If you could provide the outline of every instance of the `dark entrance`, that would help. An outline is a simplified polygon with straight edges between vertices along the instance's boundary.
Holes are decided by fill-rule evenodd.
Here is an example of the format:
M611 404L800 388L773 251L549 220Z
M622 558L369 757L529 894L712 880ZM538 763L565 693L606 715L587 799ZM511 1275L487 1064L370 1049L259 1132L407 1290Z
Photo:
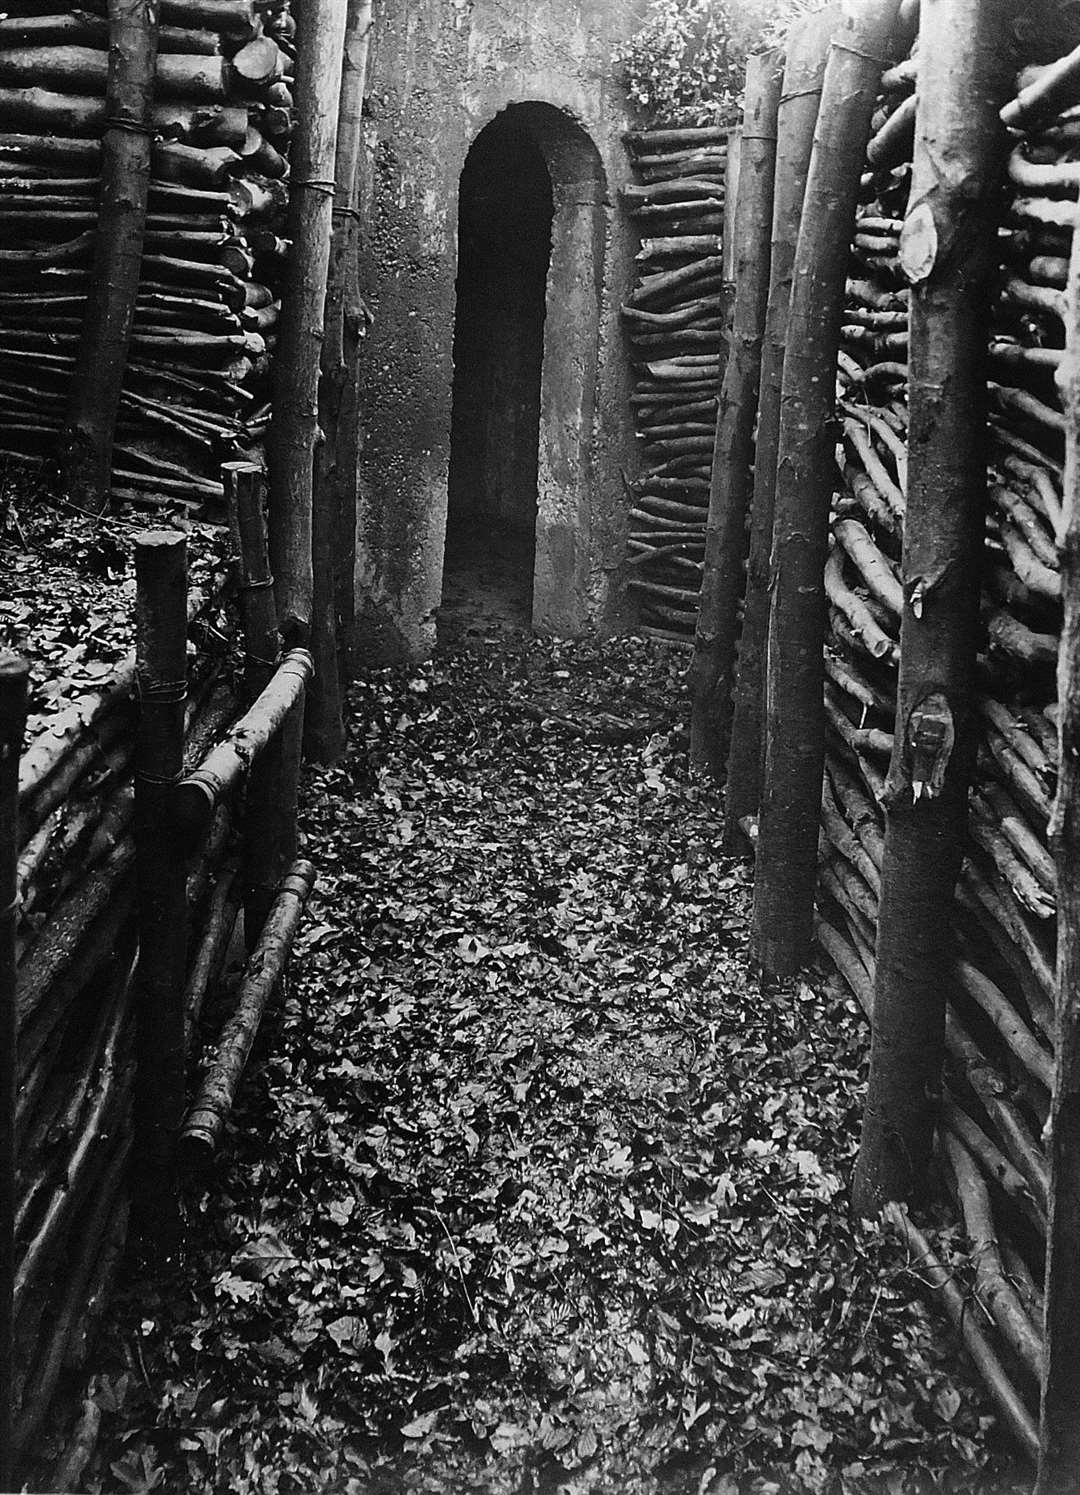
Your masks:
M454 379L446 546L443 587L444 608L455 611L465 608L527 626L531 619L537 507L538 459L546 293L552 241L553 195L550 173L534 133L513 106L480 132L469 153L461 176L459 203L459 260L454 348Z

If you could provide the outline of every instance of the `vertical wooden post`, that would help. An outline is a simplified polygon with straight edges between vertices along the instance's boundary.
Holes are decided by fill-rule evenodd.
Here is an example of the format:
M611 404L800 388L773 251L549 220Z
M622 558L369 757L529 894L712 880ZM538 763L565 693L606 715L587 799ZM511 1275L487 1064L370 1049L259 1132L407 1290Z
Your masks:
M897 17L898 0L868 0L842 18L833 40L826 69L796 251L784 362L773 532L773 584L766 659L765 754L755 880L754 935L757 957L766 978L791 975L808 956L812 937L824 747L823 657L826 616L824 573L835 466L832 425L838 348L849 254L870 122Z
M6 651L0 654L0 1489L15 1489L13 1462L14 1286L15 1265L17 1036L16 1017L16 873L19 850L18 821L18 773L27 709L28 664L18 656Z
M239 565L239 606L244 644L244 706L250 706L272 678L281 651L264 513L264 487L261 467L249 462L230 462L221 466ZM248 949L253 950L270 909L284 867L281 734L277 735L251 767L245 794L243 849L243 897L245 938Z
M147 1257L161 1265L175 1259L180 1249L180 1220L175 1151L183 1118L185 1074L183 993L186 967L187 916L184 861L179 851L172 813L173 788L182 774L186 688L187 592L186 540L174 531L154 531L136 537L136 660L140 712L136 743L135 832L139 935L139 954L136 980L137 1062L135 1093L135 1184L131 1201Z
M769 601L769 582L781 388L795 250L829 43L839 18L839 6L831 5L800 20L789 33L785 68L777 115L777 152L775 165L769 288L759 382L758 415L744 602L726 779L725 849L735 854L746 846L739 823L758 814L760 794L765 651Z
M746 519L753 485L752 469L763 329L768 292L777 112L782 78L781 53L777 49L752 56L747 65L743 129L740 136L738 185L737 192L731 237L735 294L730 351L721 386L712 471L704 567L695 637L690 760L721 779L731 710L731 693L738 629L738 604L744 592L744 567L747 549Z
M962 854L968 786L977 743L972 698L978 643L986 477L986 341L997 261L997 200L1008 140L997 113L1008 95L1014 68L1008 0L923 0L920 31L918 97L911 192L900 244L900 264L910 283L909 462L902 568L904 601L894 749L886 787L887 819L878 928L871 1073L854 1184L854 1205L862 1216L875 1216L888 1200L904 1200L921 1187L930 1155L944 1043L944 971L952 954L952 902Z
M1066 432L1063 510L1059 539L1064 617L1058 659L1059 769L1057 794L1050 828L1057 864L1057 977L1054 1087L1048 1126L1050 1185L1044 1316L1045 1367L1041 1403L1040 1453L1037 1495L1068 1495L1080 1488L1080 229L1074 227L1067 289L1066 352L1057 375L1065 406Z
M275 671L280 651L273 577L270 568L264 508L264 489L262 469L254 462L236 461L222 464L222 473L239 570L239 607L244 643L244 705L249 706L266 686Z
M289 233L292 244L274 363L274 417L270 427L268 451L270 472L270 549L275 579L279 626L287 648L309 643L313 608L312 514L315 453L318 440L318 390L331 235L336 139L346 11L343 0L309 0L302 12L295 82L296 124L292 138Z
M335 205L327 292L320 386L320 409L324 438L317 457L313 520L313 616L312 649L315 671L305 711L305 752L313 760L330 765L341 759L346 745L342 703L342 644L338 627L339 574L355 544L355 478L341 470L353 447L343 422L358 416L355 402L346 401L347 386L358 377L358 235L357 231L358 173L362 134L362 112L372 14L371 0L348 0L335 163ZM352 515L345 512L351 495Z
M151 167L154 83L158 41L157 0L109 0L109 58L96 248L93 273L70 392L61 452L67 490L80 504L98 511L106 505L110 491L113 441L139 283Z

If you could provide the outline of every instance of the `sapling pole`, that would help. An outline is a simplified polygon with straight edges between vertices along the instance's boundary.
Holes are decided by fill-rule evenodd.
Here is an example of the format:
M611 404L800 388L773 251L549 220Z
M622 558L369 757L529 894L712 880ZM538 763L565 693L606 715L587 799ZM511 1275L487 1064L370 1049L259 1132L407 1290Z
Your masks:
M136 989L135 1176L133 1206L143 1246L150 1258L164 1263L175 1258L181 1245L175 1147L183 1117L185 1056L183 999L187 938L186 875L174 818L174 795L183 770L187 620L186 540L174 531L146 532L136 539L136 651L140 712L136 746L135 807L139 949Z
M325 766L338 762L346 748L341 688L343 639L339 635L338 610L340 569L351 572L348 559L355 545L355 459L350 472L343 469L355 454L355 443L343 423L358 416L355 402L347 398L347 389L359 377L358 272L358 174L362 137L362 112L372 14L372 0L348 0L335 161L335 200L320 380L320 406L323 440L316 457L313 520L313 614L312 647L315 669L306 705L304 729L306 755Z
M251 955L234 1011L225 1025L183 1128L184 1153L193 1162L208 1162L216 1150L269 998L282 977L299 920L315 879L314 866L303 860L294 863L279 889L266 924Z
M996 261L998 196L1008 139L997 115L1013 77L1007 4L980 0L926 0L922 12L915 148L911 192L900 247L901 266L910 283L909 467L902 570L904 602L894 743L885 795L888 812L878 933L871 1072L854 1185L854 1207L865 1217L876 1216L889 1200L908 1200L923 1184L930 1158L944 1045L945 991L940 974L951 958L953 912L977 736L973 697L979 641L980 587L986 500L985 361Z
M823 657L827 613L824 577L833 482L835 373L845 295L849 246L854 228L861 170L886 52L896 24L899 0L871 0L839 22L826 67L795 257L784 361L773 526L773 583L767 642L764 763L754 901L754 940L757 959L766 978L791 975L808 956L811 944L824 752Z
M28 663L7 650L0 654L0 1488L14 1489L13 1456L14 1292L15 1260L15 1219L17 1204L17 1030L16 973L17 869L19 853L18 806L19 763L27 711Z
M157 57L157 0L108 0L109 41L105 128L102 138L101 188L97 212L95 257L61 445L62 463L68 493L74 502L99 512L105 506L110 490L113 442L132 330L144 240L151 169L154 82Z
M782 78L781 53L773 49L750 58L747 66L743 129L740 137L738 182L732 238L735 295L729 356L722 381L714 448L704 566L695 635L690 755L693 763L721 778L731 706L731 690L737 640L739 604L743 596L747 512L753 487L752 469L763 329L768 294L777 112Z
M726 778L725 848L732 853L746 848L740 822L758 813L761 771L761 728L769 593L768 588L783 365L790 294L798 231L829 44L838 19L839 7L832 5L799 21L789 33L782 90L777 113L777 136L772 217L769 289L759 377L758 416L744 601Z
M289 223L290 252L274 364L274 417L267 437L270 478L270 552L274 571L280 631L287 646L306 644L311 633L313 604L312 517L315 452L319 438L318 399L321 348L330 251L338 109L347 7L338 0L312 0L305 6L296 66L296 121L292 138Z
M356 568L358 483L362 413L360 408L361 348L371 314L360 292L359 258L361 243L359 177L363 135L356 137L356 155L351 174L351 194L346 200L344 213L349 233L345 248L345 297L342 320L344 378L338 422L333 484L338 528L336 570L337 611L339 630L339 653L343 682L351 678L357 655L355 573ZM367 28L363 30L363 6L361 14L348 36L344 64L346 73L355 75L349 93L361 111L367 76L373 20L369 14Z
M1065 464L1062 516L1058 534L1063 601L1063 620L1058 659L1058 708L1059 762L1057 794L1050 828L1057 869L1057 955L1055 1072L1048 1131L1050 1186L1044 1321L1046 1367L1042 1387L1038 1495L1066 1495L1080 1487L1080 1206L1080 234L1074 228L1067 288L1066 353L1057 376L1066 416Z
M250 708L271 680L279 659L280 641L264 514L262 470L254 463L234 463L223 466L232 529L239 559L241 624L244 642L244 706ZM282 751L280 733L251 765L245 802L243 843L244 927L249 949L265 921L283 868L283 842L281 820Z

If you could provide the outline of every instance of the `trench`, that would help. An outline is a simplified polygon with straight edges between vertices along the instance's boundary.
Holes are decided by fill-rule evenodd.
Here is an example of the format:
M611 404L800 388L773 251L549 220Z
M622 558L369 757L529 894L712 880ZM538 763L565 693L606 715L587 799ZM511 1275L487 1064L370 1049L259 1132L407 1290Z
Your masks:
M459 263L454 341L454 371L447 528L443 596L444 615L503 619L527 627L531 620L537 501L539 434L545 315L553 217L552 183L545 161L532 135L508 111L483 129L471 149L461 176L459 203Z

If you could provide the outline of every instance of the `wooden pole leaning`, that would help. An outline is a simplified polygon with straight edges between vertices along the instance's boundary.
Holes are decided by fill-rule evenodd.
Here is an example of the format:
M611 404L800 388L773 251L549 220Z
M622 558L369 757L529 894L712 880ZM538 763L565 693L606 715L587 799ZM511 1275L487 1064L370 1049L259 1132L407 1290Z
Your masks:
M298 923L315 880L315 871L311 863L300 859L292 865L276 893L272 908L249 960L234 1011L226 1021L184 1125L182 1145L186 1159L193 1164L208 1164L216 1151L268 1002L284 972Z
M897 19L898 0L869 0L844 16L835 32L826 68L795 257L784 363L773 523L772 576L764 702L765 750L755 881L754 938L757 959L766 978L790 975L807 959L812 942L825 729L823 697L826 600L824 577L835 463L833 428L836 368L851 239L870 124Z
M711 478L704 567L695 635L690 759L718 779L722 778L731 708L731 692L738 633L738 605L743 595L747 513L753 488L752 470L763 330L768 293L777 112L782 78L782 53L774 49L751 58L748 62L731 251L735 294L730 350L721 387Z
M295 90L296 122L292 139L289 233L292 244L274 364L273 412L268 449L270 477L270 548L278 606L278 624L287 647L307 644L311 634L313 603L312 519L315 454L319 438L318 388L331 237L338 108L347 7L341 0L310 0L304 8L298 49Z
M789 33L781 94L778 102L768 301L759 375L758 414L743 615L736 674L726 778L725 850L737 854L747 845L742 824L758 814L761 776L764 667L769 601L769 580L781 389L793 268L804 194L829 44L839 18L839 5L831 5L800 20Z
M16 945L18 834L18 775L27 709L28 663L17 655L6 651L0 654L0 1489L15 1489L13 1458L14 1309L17 1136L16 1127L17 1057Z
M107 504L111 483L113 442L139 283L151 172L154 84L158 45L158 0L108 0L109 55L94 268L71 388L61 451L68 493L78 502L99 512Z
M967 797L977 741L974 702L986 493L986 343L996 270L998 197L1008 140L998 115L1013 82L1010 6L1005 0L923 0L920 25L918 99L911 191L900 243L900 265L910 283L909 467L903 541L901 651L893 752L884 794L887 817L878 926L871 1071L854 1186L854 1206L863 1217L877 1216L888 1201L906 1200L922 1187L931 1153L945 1039L945 987L940 974L951 963L953 907L966 827Z
M1043 1377L1037 1495L1065 1495L1080 1488L1080 1142L1080 229L1074 226L1067 289L1066 351L1058 375L1066 416L1065 465L1062 520L1058 537L1064 613L1058 661L1059 769L1057 794L1050 828L1057 868L1057 968L1055 1070L1048 1133L1050 1188L1044 1315L1045 1372Z
M134 1221L148 1259L163 1266L177 1259L182 1241L176 1153L185 1100L184 993L187 939L186 871L175 819L175 797L183 769L186 682L187 598L186 540L171 530L140 534L135 541L137 686L140 709L136 743L135 830L139 950L136 986L135 1183L132 1193Z

